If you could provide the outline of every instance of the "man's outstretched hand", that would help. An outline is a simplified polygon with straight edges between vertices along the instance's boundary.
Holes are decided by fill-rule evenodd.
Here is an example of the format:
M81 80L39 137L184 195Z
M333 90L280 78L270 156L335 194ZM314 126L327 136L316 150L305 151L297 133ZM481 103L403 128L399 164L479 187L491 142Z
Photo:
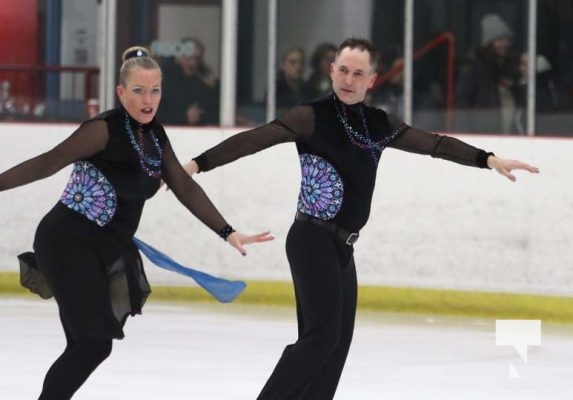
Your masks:
M523 170L527 171L531 173L538 173L540 172L539 168L530 165L517 160L512 160L500 158L492 155L488 157L487 162L488 167L495 170L500 174L506 177L513 182L516 181L516 177L511 172L514 170Z

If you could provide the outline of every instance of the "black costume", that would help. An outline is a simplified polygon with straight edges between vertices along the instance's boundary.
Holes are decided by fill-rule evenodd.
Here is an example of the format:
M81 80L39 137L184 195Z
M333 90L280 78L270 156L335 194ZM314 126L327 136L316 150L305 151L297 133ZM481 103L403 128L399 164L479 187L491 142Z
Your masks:
M385 146L440 158L471 166L486 168L488 153L451 137L437 135L415 129L381 110L359 104L346 106L333 94L309 104L295 107L276 120L264 126L235 135L195 159L201 171L206 171L279 143L295 141L300 159L302 178L296 217L287 237L286 248L296 295L299 336L295 344L287 346L272 375L260 394L258 399L299 399L320 400L333 399L352 338L356 306L356 275L353 254L353 244L358 237L358 233L368 220L379 158Z
M185 172L177 160L162 126L154 120L150 124L142 125L132 119L124 109L120 108L102 114L84 123L67 139L50 152L30 160L0 175L0 191L51 175L70 163L74 163L72 174L60 200L42 220L37 229L34 243L35 257L28 253L20 257L20 263L36 263L58 305L68 344L65 351L48 372L40 399L68 399L90 374L110 354L112 338L123 338L123 325L128 315L139 313L150 290L133 239L139 223L145 201L157 192L162 177L183 204L209 227L218 233L227 224L200 188Z

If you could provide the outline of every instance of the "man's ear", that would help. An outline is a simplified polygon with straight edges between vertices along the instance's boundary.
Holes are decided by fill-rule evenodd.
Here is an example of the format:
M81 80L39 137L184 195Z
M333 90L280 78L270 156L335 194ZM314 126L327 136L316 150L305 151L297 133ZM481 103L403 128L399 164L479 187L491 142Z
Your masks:
M370 78L370 83L369 81L368 89L371 89L376 81L377 79L378 74L377 73L373 73Z

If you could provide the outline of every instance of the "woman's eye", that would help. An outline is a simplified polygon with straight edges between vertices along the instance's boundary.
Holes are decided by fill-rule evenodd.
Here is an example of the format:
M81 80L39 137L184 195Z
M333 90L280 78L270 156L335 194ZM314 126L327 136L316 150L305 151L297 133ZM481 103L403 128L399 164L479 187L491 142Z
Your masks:
M140 88L134 88L133 91L133 93L137 94L141 94L142 93L142 89Z

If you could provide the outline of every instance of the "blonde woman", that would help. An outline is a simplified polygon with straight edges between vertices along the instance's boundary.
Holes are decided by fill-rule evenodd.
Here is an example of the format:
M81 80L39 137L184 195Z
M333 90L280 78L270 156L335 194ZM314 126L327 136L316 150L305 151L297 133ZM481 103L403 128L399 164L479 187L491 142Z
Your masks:
M250 236L235 231L220 214L197 183L187 175L178 161L163 128L155 118L161 95L161 70L144 47L132 47L124 52L117 90L121 107L103 113L84 123L69 137L50 151L22 163L0 175L0 191L16 187L50 176L73 162L73 171L60 199L38 225L34 242L34 252L22 255L20 262L38 270L46 285L39 290L52 293L57 303L67 342L65 350L48 370L39 400L69 400L89 376L112 352L112 339L123 339L123 326L128 315L139 313L150 290L133 240L145 202L157 192L162 178L186 208L205 224L244 255L244 245L273 239L267 232Z

